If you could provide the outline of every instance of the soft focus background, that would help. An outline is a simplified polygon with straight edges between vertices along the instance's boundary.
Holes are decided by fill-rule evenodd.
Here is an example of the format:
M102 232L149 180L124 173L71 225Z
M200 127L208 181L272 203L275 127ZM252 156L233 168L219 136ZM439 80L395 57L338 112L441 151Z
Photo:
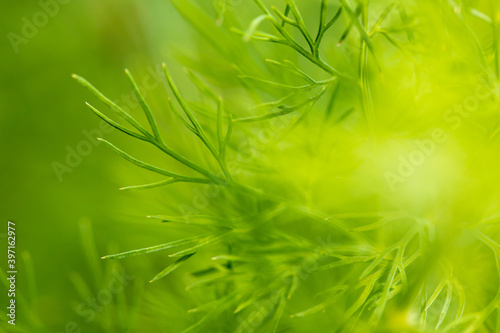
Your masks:
M100 261L102 255L160 244L191 235L193 231L147 219L147 215L176 213L176 204L196 197L191 188L180 185L144 192L119 191L119 187L158 181L158 177L126 163L94 138L103 136L133 154L178 171L183 169L141 143L103 126L84 104L86 100L104 110L95 97L71 78L72 73L80 74L143 122L144 118L131 96L132 91L123 70L128 67L143 90L172 146L208 164L191 134L187 136L169 109L160 63L166 62L188 99L204 99L186 78L184 66L210 77L240 117L263 110L247 106L284 97L283 87L268 88L264 83L242 99L239 70L288 84L299 84L262 59L290 60L319 80L328 78L325 73L284 47L243 44L241 37L228 32L229 27L240 25L229 12L237 11L243 31L260 12L253 2L236 0L194 1L207 15L199 15L183 0L52 0L30 1L1 1L0 84L0 246L5 262L7 220L17 223L17 327L7 326L4 305L0 309L0 332L178 332L197 322L185 311L210 301L213 296L186 292L186 274L176 271L168 278L150 285L148 281L171 262L163 252L117 261ZM337 103L322 99L304 122L283 145L275 144L262 165L250 163L239 180L253 182L265 191L282 196L298 207L319 208L329 215L373 210L402 212L412 221L425 221L438 236L430 235L416 268L410 267L410 292L420 295L421 278L430 276L428 296L443 277L426 272L429 260L442 259L464 285L469 302L465 313L488 313L488 320L481 332L488 332L497 322L500 300L495 262L499 250L490 251L499 243L498 218L498 164L498 108L499 56L497 36L500 17L494 0L486 1L429 1L398 1L418 14L418 25L392 14L385 21L397 27L384 32L408 41L397 46L380 37L373 38L379 65L371 57L366 71L374 106L373 126L378 138L376 151L365 122L364 101L356 81L342 84ZM349 23L345 13L324 43L325 59L348 76L358 77L359 34L352 32L340 47L337 43ZM435 128L444 128L449 138L394 189L388 183L387 171L397 173L401 158L416 152L415 140L427 141ZM273 231L303 237L338 235L335 227L315 224L296 213L283 216ZM387 309L387 332L418 332L418 313L410 311L409 298L401 297ZM289 315L314 306L319 302L310 296L347 277L345 270L335 278L324 274L309 281L294 300ZM283 327L299 332L331 329L345 304L357 302L355 297L346 298L344 303L334 303L336 316L311 317ZM367 237L381 251L401 237L404 223L396 223ZM488 89L488 96L473 108L479 112L465 116L447 111L475 94L478 87ZM437 322L443 306L453 297L451 309L458 310L457 292L452 290L449 297L442 292L431 315ZM231 310L211 322L214 333L237 325ZM307 24L315 26L320 1L308 1L303 13ZM220 213L246 203L237 196L227 203L222 195L216 201ZM375 23L388 4L373 0L369 22ZM186 271L204 268L210 254L189 260ZM188 23L171 3L182 4L199 29ZM491 244L471 232L483 222ZM256 127L239 127L241 140ZM349 222L353 228L367 224L363 217ZM416 33L418 41L414 43L405 29ZM461 16L461 7L477 9ZM272 30L268 22L261 24L264 31ZM273 245L262 236L262 246ZM238 154L236 143L229 154ZM494 18L481 18L482 11ZM2 301L7 292L0 287ZM252 250L251 236L246 244Z

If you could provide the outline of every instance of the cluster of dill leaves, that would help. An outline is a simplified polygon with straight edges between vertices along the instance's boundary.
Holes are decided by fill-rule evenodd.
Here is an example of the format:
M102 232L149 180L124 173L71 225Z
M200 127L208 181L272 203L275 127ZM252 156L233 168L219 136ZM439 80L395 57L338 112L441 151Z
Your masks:
M168 254L166 268L152 278L153 282L181 271L199 303L185 314L192 323L185 332L500 332L500 251L498 159L500 121L497 85L500 78L498 40L500 9L495 0L352 0L216 1L213 6L191 0L170 0L200 36L198 53L182 58L189 66L188 77L201 98L186 99L188 89L180 89L167 66L163 66L170 110L152 110L130 72L125 71L148 121L139 121L81 77L73 77L90 90L117 116L116 120L94 106L87 105L98 116L123 133L158 149L168 157L165 168L130 154L102 138L102 142L126 160L159 176L157 182L124 188L134 190L165 187L165 191L181 192L180 188L196 188L204 201L183 192L166 205L166 215L151 216L159 221L183 225L193 236L172 242L104 257L112 260L161 251ZM189 145L181 148L157 115L167 111Z

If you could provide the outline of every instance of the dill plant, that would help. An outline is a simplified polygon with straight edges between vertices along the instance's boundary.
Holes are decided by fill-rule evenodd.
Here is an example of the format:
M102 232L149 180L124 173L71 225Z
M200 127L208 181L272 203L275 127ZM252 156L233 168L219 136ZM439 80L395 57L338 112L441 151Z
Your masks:
M192 69L186 73L203 98L189 101L164 64L170 109L193 146L197 141L203 149L173 148L176 138L168 135L142 95L130 72L125 71L148 122L141 123L80 76L74 78L92 91L123 123L90 105L92 112L123 133L151 145L169 157L175 168L161 168L131 154L103 139L99 139L127 161L158 175L158 182L124 188L130 191L182 184L187 187L209 189L213 194L205 208L189 208L190 197L181 196L167 208L169 214L151 216L168 224L181 224L192 233L192 237L103 257L113 260L160 251L168 253L168 263L151 281L167 278L171 272L189 267L188 289L200 303L185 314L193 324L183 332L495 332L500 330L499 236L497 153L499 127L497 86L499 81L498 20L500 13L495 1L378 1L374 0L266 1L241 2L238 8L219 7L215 16L191 0L170 0L179 12L203 37L197 57L180 57ZM414 142L427 143L437 128L445 139L423 154ZM203 267L194 268L186 264L198 256ZM488 91L475 103L474 92ZM219 60L215 71L209 61L217 56Z

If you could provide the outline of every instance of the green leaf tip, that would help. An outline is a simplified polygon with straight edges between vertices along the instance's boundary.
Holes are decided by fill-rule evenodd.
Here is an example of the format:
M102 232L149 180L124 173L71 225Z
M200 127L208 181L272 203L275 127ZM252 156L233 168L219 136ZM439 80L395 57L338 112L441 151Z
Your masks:
M81 84L85 86L87 86L91 84L84 78L83 77L76 74L73 74L70 76Z
M151 280L150 279L149 283L152 283L166 276L176 269L183 263L196 253L197 252L193 252L182 257L175 261L174 263L170 265L158 274Z

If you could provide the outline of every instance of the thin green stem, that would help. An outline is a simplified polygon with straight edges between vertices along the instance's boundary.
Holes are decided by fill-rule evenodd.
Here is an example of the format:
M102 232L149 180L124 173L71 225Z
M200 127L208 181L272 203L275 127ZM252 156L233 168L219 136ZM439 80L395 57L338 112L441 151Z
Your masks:
M219 153L217 157L221 168L227 180L229 181L231 180L231 176L227 168L225 158L225 148L230 138L231 133L232 129L232 119L229 119L230 124L228 126L228 130L226 136L223 135L223 130L224 108L224 104L222 99L219 99L217 106L217 135L219 146Z
M291 10L289 5L288 4L285 8L284 15L285 17L289 17L288 16L290 12L290 10ZM285 27L286 22L284 21L283 20L281 26L284 27Z
M369 87L368 72L368 45L365 39L361 39L361 50L359 58L359 84L362 96L362 104L370 136L374 144L376 144L375 119L372 101ZM363 17L364 25L366 26L368 22L368 3L366 3L362 13Z
M203 129L192 112L189 107L180 93L169 72L167 68L166 64L163 64L163 68L165 76L170 87L177 101L181 107L191 123L195 129L198 136L207 147L214 156L218 155L217 154L215 149L211 143L208 139Z
M150 142L159 149L178 161L192 169L214 181L217 184L224 184L227 182L219 177L218 177L204 168L182 156L174 151L165 144L155 141Z
M189 179L189 177L185 177L181 175L162 169L139 160L133 157L122 150L118 148L109 142L101 138L97 139L102 142L114 151L119 155L128 161L140 167L145 169L159 174L177 179ZM157 142L150 142L156 145ZM193 169L197 166L193 165ZM186 160L185 162L190 162ZM206 176L208 177L209 173Z
M130 130L118 123L113 120L102 113L87 102L86 101L86 105L100 118L110 125L122 132L128 135L143 141L149 141L150 138L134 132Z
M302 55L311 62L319 67L328 73L346 79L351 79L347 76L342 74L323 61L320 57L313 54L314 47L311 52L309 52L297 43L294 39L290 34L276 19L269 10L262 2L261 0L254 0L259 7L268 15L271 23L278 31L282 35L284 39L271 38L269 41L281 44L286 45L292 48Z
M192 112L189 107L180 93L169 72L165 63L164 62L163 67L165 76L170 87L179 104L188 118L192 125L195 131L194 132L200 139L205 145L217 161L223 171L228 178L228 173L226 168L223 162L220 158L219 154L215 148L207 137L203 129ZM214 180L221 178L212 175L214 174L207 173L205 175ZM158 146L161 149L169 148L164 144L163 145L160 141ZM191 162L194 166L198 168L195 164ZM171 149L170 151L174 153Z
M354 25L357 29L362 39L366 44L372 53L374 52L373 45L370 38L367 33L366 28L368 24L368 10L369 0L364 1L362 13L363 17L362 19L363 23L360 22L358 18L356 13L352 11L352 10L345 0L340 0L347 13L349 14Z
M152 130L154 136L158 141L162 142L162 140L157 123L156 122L153 114L150 108L135 81L128 69L126 69L125 72L133 88L136 95L145 114Z
M298 9L296 5L294 0L286 0L287 3L291 9L291 11L297 23L297 27L301 33L304 37L311 51L311 53L314 53L314 48L315 48L313 39L312 38Z
M75 74L71 76L85 87L91 91L94 95L110 108L123 119L142 133L146 137L150 138L153 136L149 132L142 127L136 120L120 107L115 103L109 99L96 88L85 79Z
M493 43L495 58L494 57L495 62L494 66L495 68L495 72L497 80L500 80L500 58L499 41L498 30L499 32L498 18L500 14L499 7L497 1L492 1L493 11L492 27L493 31Z
M341 15L343 10L341 6L333 18L325 25L322 24L324 23L320 23L318 34L315 41L315 49L314 53L317 59L320 57L319 52L319 48L321 44L323 38L328 29L336 22ZM326 1L328 0L323 0Z
M324 26L326 21L327 13L327 9L329 0L323 0L321 1L320 12L320 16L318 32L316 40L316 44L319 36L324 28Z

